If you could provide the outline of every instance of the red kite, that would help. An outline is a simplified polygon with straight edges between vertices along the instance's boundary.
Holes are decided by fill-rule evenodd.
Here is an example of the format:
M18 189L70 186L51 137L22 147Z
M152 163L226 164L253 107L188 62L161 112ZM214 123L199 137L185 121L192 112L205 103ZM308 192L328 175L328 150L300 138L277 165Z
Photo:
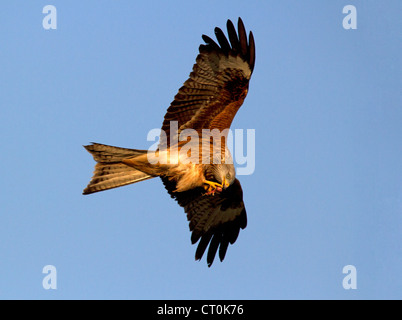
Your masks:
M247 36L243 22L239 17L238 24L238 34L231 20L227 21L228 40L220 28L215 28L215 33L218 43L205 35L201 36L206 43L199 46L199 53L189 78L180 89L168 109L163 121L161 138L156 152L115 147L94 143L85 147L93 156L96 162L94 174L88 186L84 189L83 194L89 194L134 183L159 176L168 192L184 209L190 222L191 240L193 244L199 242L195 256L196 260L200 260L208 246L207 262L210 267L219 248L219 258L223 262L229 243L234 244L241 230L247 226L247 220L241 185L235 176L235 169L225 140L216 154L216 141L202 137L203 130L207 129L222 132L229 128L236 113L242 104L246 96L255 61L255 44L252 32ZM169 141L175 141L187 128L199 134L202 140L196 140L198 150L191 149L191 159L200 161L184 161L182 155L189 152L181 152L174 160L172 156L172 148L182 151L190 139L173 144ZM167 158L166 162L159 161L163 155ZM177 124L173 130L171 123ZM225 132L221 137L226 138Z

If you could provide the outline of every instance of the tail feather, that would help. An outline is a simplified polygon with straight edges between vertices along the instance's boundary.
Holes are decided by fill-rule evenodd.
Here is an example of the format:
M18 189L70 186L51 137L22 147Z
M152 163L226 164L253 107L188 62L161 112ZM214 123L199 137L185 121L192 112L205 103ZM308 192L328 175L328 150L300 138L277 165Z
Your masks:
M130 158L136 157L143 154L148 152L145 150L140 150L124 148L117 147L101 144L96 143L92 143L92 145L84 146L85 149L93 155L95 161L105 163L111 163L120 162L125 159Z
M83 195L106 190L130 184L149 179L155 177L136 169L122 162L124 159L133 158L146 153L146 150L138 150L122 148L93 143L92 145L84 146L93 156L98 163L95 166L94 174L87 187L83 191Z

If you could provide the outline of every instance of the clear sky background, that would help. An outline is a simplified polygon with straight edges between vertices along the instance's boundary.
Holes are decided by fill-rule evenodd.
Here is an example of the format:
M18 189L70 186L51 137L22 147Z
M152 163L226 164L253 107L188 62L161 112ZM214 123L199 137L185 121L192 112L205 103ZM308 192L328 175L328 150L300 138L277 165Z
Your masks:
M53 1L2 1L0 8L0 135L1 139L0 228L0 298L45 299L402 299L402 1L295 1ZM146 149L153 143L146 140L148 131L161 126L164 113L179 88L189 75L204 34L214 36L214 26L225 28L227 19L237 20L240 15L255 37L257 57L248 95L231 128L256 130L256 165L254 175L240 176L248 215L248 225L228 252L224 263L217 261L208 269L205 259L196 263L185 213L169 196L158 179L89 196L80 194L92 175L94 160L81 146L93 141L117 146ZM57 7L57 31L42 28L43 7L48 4ZM357 7L357 30L345 30L342 25L344 6L350 4ZM53 264L57 270L57 290L44 290L42 268ZM357 272L357 290L345 290L342 285L345 265L355 265Z

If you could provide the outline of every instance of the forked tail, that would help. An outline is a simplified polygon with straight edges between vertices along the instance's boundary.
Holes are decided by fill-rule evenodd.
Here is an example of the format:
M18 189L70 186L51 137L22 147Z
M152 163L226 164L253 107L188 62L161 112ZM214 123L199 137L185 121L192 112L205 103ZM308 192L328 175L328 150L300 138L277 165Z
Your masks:
M93 143L92 145L84 146L86 150L92 154L96 163L94 173L92 178L87 187L83 190L83 194L89 194L114 188L134 183L155 177L153 176L138 170L122 162L123 160L132 159L147 153L147 150L138 150L115 147L101 144Z

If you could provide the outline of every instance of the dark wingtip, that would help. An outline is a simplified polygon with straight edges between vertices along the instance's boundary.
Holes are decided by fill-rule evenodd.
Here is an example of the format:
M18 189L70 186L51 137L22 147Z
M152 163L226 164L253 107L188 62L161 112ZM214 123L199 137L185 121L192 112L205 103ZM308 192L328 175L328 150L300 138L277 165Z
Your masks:
M227 20L227 27L229 39L230 42L232 47L233 53L236 54L240 51L239 45L239 41L235 27L231 20Z
M255 63L255 45L253 33L250 30L248 38L247 35L246 30L242 19L239 16L238 21L238 28L237 32L234 25L230 19L227 20L226 27L227 25L228 39L225 35L222 30L218 27L214 29L217 42L216 42L208 36L202 34L202 38L207 45L200 45L200 52L205 50L209 51L214 50L221 52L226 55L229 54L237 55L240 54L243 59L249 64L251 71L253 71Z
M226 37L223 32L220 28L216 27L215 30L215 34L221 49L226 56L231 50L231 47Z
M206 35L202 35L202 38L207 45L208 47L209 45L212 49L219 50L220 48L219 46L213 39Z
M249 54L248 52L249 58L249 62L251 70L253 71L255 63L255 46L254 37L252 31L250 31L249 36Z

